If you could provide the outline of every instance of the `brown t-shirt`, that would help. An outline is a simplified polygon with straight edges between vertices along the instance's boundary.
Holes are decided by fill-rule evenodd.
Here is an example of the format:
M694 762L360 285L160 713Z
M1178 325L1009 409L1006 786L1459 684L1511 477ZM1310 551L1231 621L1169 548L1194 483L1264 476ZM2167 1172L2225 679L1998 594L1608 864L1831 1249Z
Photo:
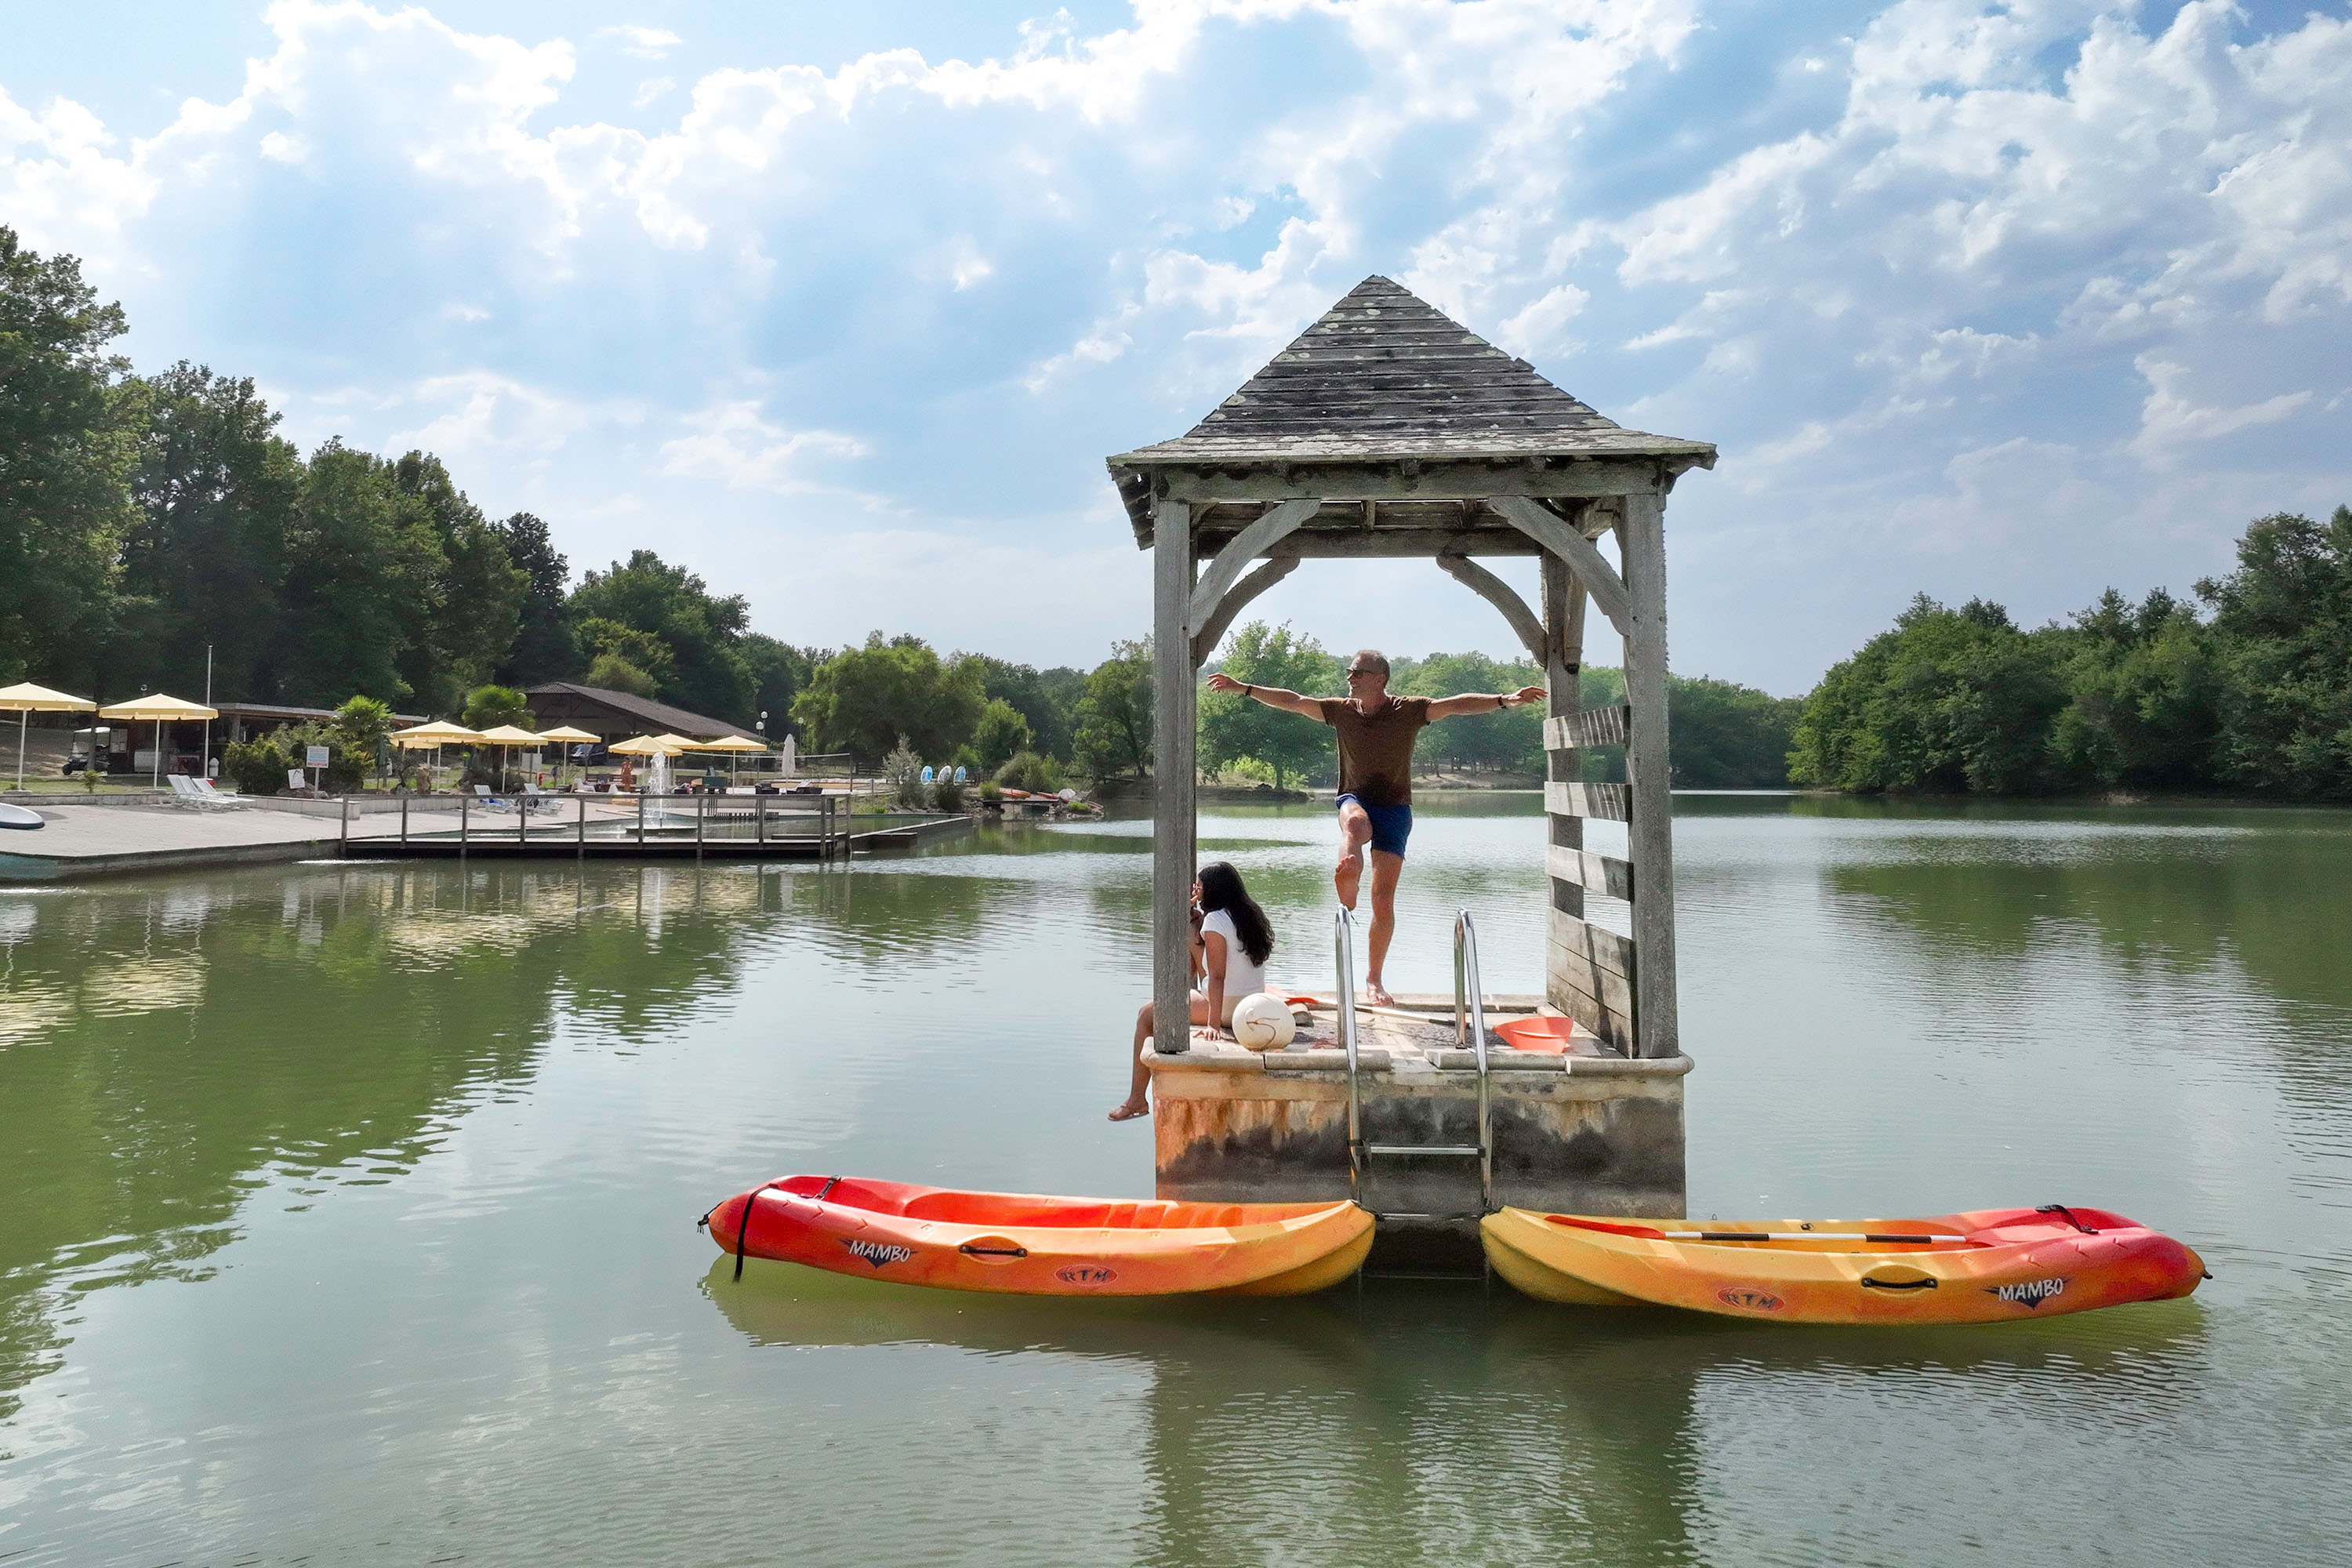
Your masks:
M1370 717L1362 715L1349 700L1328 699L1319 700L1321 718L1336 731L1339 763L1338 794L1353 794L1365 805L1410 805L1412 749L1418 731L1429 722L1430 699L1423 697L1390 697L1386 706Z

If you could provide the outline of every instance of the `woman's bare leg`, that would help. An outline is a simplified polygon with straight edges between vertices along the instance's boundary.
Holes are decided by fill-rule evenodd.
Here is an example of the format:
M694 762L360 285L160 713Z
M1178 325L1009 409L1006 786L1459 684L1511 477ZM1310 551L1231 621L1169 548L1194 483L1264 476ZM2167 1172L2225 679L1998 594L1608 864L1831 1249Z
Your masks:
M1133 1050L1133 1068L1129 1097L1108 1113L1108 1121L1118 1121L1147 1116L1150 1112L1148 1098L1150 1070L1140 1059L1154 1033L1154 1005L1147 1003L1139 1011ZM1207 1020L1206 1001L1196 997L1191 1005L1191 1022L1196 1026L1205 1026Z

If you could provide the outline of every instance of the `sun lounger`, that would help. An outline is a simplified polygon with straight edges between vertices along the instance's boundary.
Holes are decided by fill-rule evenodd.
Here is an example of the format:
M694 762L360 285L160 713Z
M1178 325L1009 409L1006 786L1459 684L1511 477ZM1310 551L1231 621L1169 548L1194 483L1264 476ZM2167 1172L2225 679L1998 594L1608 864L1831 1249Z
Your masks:
M477 803L492 811L502 812L511 812L517 809L513 804L494 795L488 786L478 784L474 787Z
M249 805L249 798L238 793L219 791L209 778L197 777L189 781L194 795L206 805L226 808L240 808Z

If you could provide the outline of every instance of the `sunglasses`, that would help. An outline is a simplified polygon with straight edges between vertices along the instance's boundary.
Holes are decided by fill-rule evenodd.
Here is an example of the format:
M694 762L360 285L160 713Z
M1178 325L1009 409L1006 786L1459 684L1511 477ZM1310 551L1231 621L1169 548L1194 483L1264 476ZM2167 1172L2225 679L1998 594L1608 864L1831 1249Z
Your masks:
M1368 677L1382 673L1375 668L1350 668L1345 672L1347 679L1350 679Z

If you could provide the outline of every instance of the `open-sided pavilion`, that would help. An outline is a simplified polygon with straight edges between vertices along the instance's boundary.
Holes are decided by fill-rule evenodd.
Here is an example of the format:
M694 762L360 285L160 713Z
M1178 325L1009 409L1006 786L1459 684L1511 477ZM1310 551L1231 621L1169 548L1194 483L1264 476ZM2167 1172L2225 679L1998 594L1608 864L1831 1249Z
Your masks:
M1259 1064L1190 1048L1188 894L1194 871L1197 670L1246 605L1307 560L1425 557L1495 606L1547 675L1549 883L1544 1002L1583 1026L1592 1052L1543 1064L1506 1059L1496 1079L1503 1106L1492 1148L1495 1200L1625 1213L1679 1212L1682 1199L1681 1053L1676 1022L1672 844L1667 752L1664 503L1683 473L1715 463L1712 445L1624 429L1384 277L1365 279L1186 435L1107 459L1139 545L1155 555L1154 1065L1161 1194L1230 1198L1314 1190L1292 1179L1304 1168L1330 1175L1329 1131L1286 1087L1279 1114L1251 1108L1250 1074L1287 1075L1280 1052ZM1536 1118L1516 1154L1508 1142L1515 1079L1549 1069L1551 1100L1573 1079L1623 1083L1633 1107L1599 1102ZM1578 698L1589 606L1622 639L1627 704L1586 710ZM1477 558L1538 557L1541 603L1532 606ZM1627 748L1623 784L1584 784L1581 749L1621 742ZM1627 822L1630 854L1622 860L1587 849L1583 824L1596 817ZM1632 940L1587 920L1586 898L1630 900ZM1430 1089L1444 1099L1449 1069L1433 1068Z

